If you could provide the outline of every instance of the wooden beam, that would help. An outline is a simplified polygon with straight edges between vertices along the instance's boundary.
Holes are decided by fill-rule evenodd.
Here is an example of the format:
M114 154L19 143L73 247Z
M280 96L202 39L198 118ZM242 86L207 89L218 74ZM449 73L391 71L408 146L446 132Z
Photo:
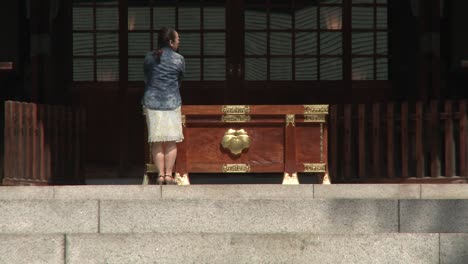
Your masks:
M450 177L455 176L455 167L454 150L455 152L453 133L453 116L452 101L445 101L445 114L446 116L444 128L445 150L445 177Z
M352 156L353 156L352 151L352 105L348 104L346 104L344 110L344 145L344 153L345 167L344 178L347 179L351 179L353 175L352 170L353 166L352 165L353 161Z
M380 141L380 106L378 103L374 104L373 103L372 114L372 143L373 141L372 148L372 157L373 163L372 170L373 174L372 177L382 177L381 173L383 173L383 170L381 170L380 157L381 159L380 146L381 142Z
M430 127L429 132L430 136L429 140L430 148L430 158L431 162L430 167L431 167L430 172L432 177L436 177L440 176L440 172L441 166L439 151L440 146L439 145L440 140L439 139L439 116L438 101L433 100L430 104Z
M467 152L468 148L467 133L467 100L463 100L459 102L459 111L460 115L459 124L459 135L460 152L459 156L460 170L460 176L468 176L468 163L467 156L468 158Z
M416 121L415 138L416 144L415 149L416 171L416 177L424 177L424 168L425 164L424 161L425 161L424 157L423 126L423 103L420 101L416 103Z
M402 173L402 177L405 178L409 177L409 154L408 150L409 144L409 130L408 123L409 111L408 102L404 102L401 106L401 153Z
M339 130L338 123L338 105L332 105L330 108L330 126L331 124L330 131L331 137L329 141L331 150L330 157L331 159L329 165L330 163L330 176L333 180L336 179L340 178L341 179L343 175L342 174L338 175L339 160L338 155L339 151L338 144L338 128Z
M358 107L358 163L358 178L364 179L367 178L366 171L367 171L366 167L368 161L366 158L366 139L367 141L366 132L367 125L366 114L366 106L363 104L359 104Z
M387 130L387 177L390 178L394 178L395 176L395 161L394 157L395 151L395 140L394 129L395 131L394 124L395 120L394 111L394 104L392 103L388 103L387 106L387 117L386 122Z

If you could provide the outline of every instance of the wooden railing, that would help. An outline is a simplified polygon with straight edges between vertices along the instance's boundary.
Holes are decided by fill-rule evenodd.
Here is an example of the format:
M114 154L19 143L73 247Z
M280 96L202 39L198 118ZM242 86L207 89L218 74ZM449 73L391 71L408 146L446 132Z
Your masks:
M459 181L468 182L468 158L467 113L468 101L459 101L435 102L425 103L421 102L411 103L407 102L366 105L331 105L329 110L328 129L328 170L332 183L377 182L400 182L443 181L450 182ZM5 105L5 136L4 175L3 184L8 185L31 184L39 185L54 184L83 184L85 123L85 111L80 109L7 101Z
M443 102L435 101L428 103L419 102L413 103L408 102L366 105L334 105L330 106L329 125L329 171L332 182L384 182L439 181L455 181L468 182L467 139L467 100L461 101L449 101Z
M85 113L83 109L73 109L66 107L7 101L5 105L5 139L4 172L3 185L37 185L60 184L80 184L84 182L83 174L84 164Z

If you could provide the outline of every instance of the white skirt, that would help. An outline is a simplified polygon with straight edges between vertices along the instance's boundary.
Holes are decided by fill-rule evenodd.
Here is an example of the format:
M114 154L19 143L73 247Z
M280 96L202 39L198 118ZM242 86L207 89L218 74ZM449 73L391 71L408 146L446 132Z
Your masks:
M153 110L144 108L144 113L146 116L146 120L148 131L148 142L166 142L171 141L180 142L184 139L182 131L181 106L173 110Z

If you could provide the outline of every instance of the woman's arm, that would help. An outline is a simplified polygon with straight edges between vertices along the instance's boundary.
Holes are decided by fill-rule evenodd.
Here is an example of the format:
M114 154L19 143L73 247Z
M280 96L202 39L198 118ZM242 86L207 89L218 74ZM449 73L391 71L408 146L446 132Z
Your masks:
M179 82L182 81L183 78L185 73L185 61L183 56L181 56L180 61L179 68L178 66L179 78Z

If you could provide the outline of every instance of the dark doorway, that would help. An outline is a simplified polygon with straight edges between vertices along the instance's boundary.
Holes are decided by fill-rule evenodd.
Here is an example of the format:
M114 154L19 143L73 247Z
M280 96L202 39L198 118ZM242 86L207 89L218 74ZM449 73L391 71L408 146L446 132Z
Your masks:
M187 72L181 90L184 105L261 104L295 104L340 103L391 100L395 93L389 78L388 66L389 62L387 0L292 0L288 1L268 0L73 0L73 81L72 96L74 104L86 107L88 114L87 159L90 164L106 164L113 168L119 168L120 175L126 174L125 167L142 166L144 159L144 119L141 113L140 101L143 91L142 61L145 53L156 48L157 30L162 26L171 26L179 31L181 38L181 54L185 57Z

